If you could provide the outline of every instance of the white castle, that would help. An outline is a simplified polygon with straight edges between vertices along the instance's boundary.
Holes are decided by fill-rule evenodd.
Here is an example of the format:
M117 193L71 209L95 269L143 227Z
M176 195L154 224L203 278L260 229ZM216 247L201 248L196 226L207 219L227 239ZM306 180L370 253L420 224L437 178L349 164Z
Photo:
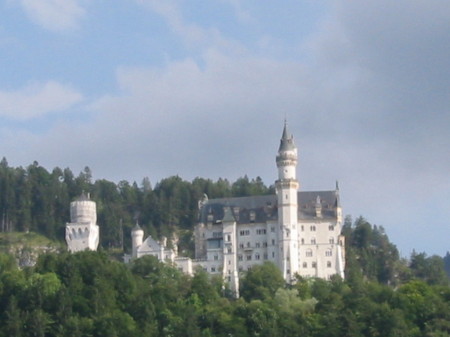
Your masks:
M305 277L317 277L327 279L336 274L344 278L345 257L344 238L341 234L342 222L342 211L340 203L338 185L333 191L299 191L299 183L296 177L296 171L298 156L293 136L289 134L285 123L276 161L278 169L278 179L275 183L277 195L270 195L214 199L208 200L206 195L199 203L199 221L195 228L195 260L177 255L177 249L168 247L166 238L156 242L151 236L144 241L144 232L137 224L132 231L132 258L138 258L145 255L152 255L163 261L171 262L184 272L192 274L198 266L211 274L220 275L227 281L231 290L238 296L239 292L239 275L254 266L269 261L278 266L287 282L294 282L296 274ZM172 246L176 248L176 241Z
M90 196L83 193L79 198L70 204L70 212L71 222L66 224L66 233L65 238L70 252L75 252L87 250L97 250L99 242L99 227L97 224L96 203L90 200Z

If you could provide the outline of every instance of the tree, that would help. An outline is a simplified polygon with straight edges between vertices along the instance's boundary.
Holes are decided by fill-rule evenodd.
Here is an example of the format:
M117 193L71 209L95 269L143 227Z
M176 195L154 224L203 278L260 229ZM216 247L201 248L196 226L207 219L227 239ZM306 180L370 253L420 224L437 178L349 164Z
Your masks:
M285 286L285 282L279 268L274 264L270 262L265 262L264 264L252 267L245 275L241 282L240 288L240 292L243 298L244 298L248 301L255 299L265 300L273 297L278 289Z

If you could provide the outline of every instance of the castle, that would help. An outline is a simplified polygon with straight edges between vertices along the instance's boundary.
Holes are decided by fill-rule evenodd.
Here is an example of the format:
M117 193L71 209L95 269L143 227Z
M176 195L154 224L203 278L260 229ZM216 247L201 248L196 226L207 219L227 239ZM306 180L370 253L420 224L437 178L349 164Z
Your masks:
M298 156L293 136L289 134L285 123L276 160L278 171L278 178L275 183L276 195L270 195L215 199L208 200L206 195L199 203L199 221L195 228L195 260L178 256L176 246L170 249L165 238L158 241L149 236L144 242L144 232L137 224L132 231L132 258L138 258L145 255L152 255L163 261L171 262L184 272L192 274L199 266L212 275L221 275L228 283L231 290L238 296L239 292L239 275L254 266L269 261L278 266L287 282L295 281L295 275L306 277L317 277L327 279L336 273L344 278L345 257L344 238L341 234L342 222L342 212L337 183L334 191L299 191L299 183L296 177L296 171Z

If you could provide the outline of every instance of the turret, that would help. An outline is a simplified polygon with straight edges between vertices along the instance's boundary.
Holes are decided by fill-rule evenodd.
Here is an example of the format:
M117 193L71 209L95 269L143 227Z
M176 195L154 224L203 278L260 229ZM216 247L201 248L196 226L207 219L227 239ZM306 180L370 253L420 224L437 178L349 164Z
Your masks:
M96 224L97 217L96 212L96 203L90 200L90 196L88 192L88 194L82 193L82 195L76 200L70 203L70 215L72 223L89 223Z
M138 256L137 252L138 248L142 245L143 242L144 232L140 226L136 223L136 224L133 228L131 233L132 239L132 256L133 258L137 258Z
M278 169L278 179L281 180L292 179L296 179L297 153L297 149L294 142L292 135L289 135L287 128L287 124L285 121L282 137L280 141L280 144L276 161Z

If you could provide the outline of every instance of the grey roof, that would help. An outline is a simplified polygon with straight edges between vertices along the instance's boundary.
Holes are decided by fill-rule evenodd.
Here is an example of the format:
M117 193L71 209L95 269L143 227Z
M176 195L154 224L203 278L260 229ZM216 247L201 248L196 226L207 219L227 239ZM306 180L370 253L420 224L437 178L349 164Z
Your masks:
M287 129L287 124L285 121L285 123L281 140L280 139L280 143L279 152L284 151L294 150L296 147L294 143L293 137L292 133L290 136Z
M234 216L230 207L224 207L224 215L222 219L222 222L234 222L235 220Z
M210 221L214 223L227 219L232 215L238 224L249 223L253 221L259 223L263 223L269 221L277 221L278 217L277 199L277 195L265 195L261 196L256 196L229 198L211 199L203 205L199 213L199 221L203 223ZM322 217L331 219L336 217L336 207L340 207L339 198L339 191L310 191L306 192L298 191L298 220L314 219L316 215L315 207L318 195L320 198L322 209ZM225 216L225 209L229 209L231 214Z

